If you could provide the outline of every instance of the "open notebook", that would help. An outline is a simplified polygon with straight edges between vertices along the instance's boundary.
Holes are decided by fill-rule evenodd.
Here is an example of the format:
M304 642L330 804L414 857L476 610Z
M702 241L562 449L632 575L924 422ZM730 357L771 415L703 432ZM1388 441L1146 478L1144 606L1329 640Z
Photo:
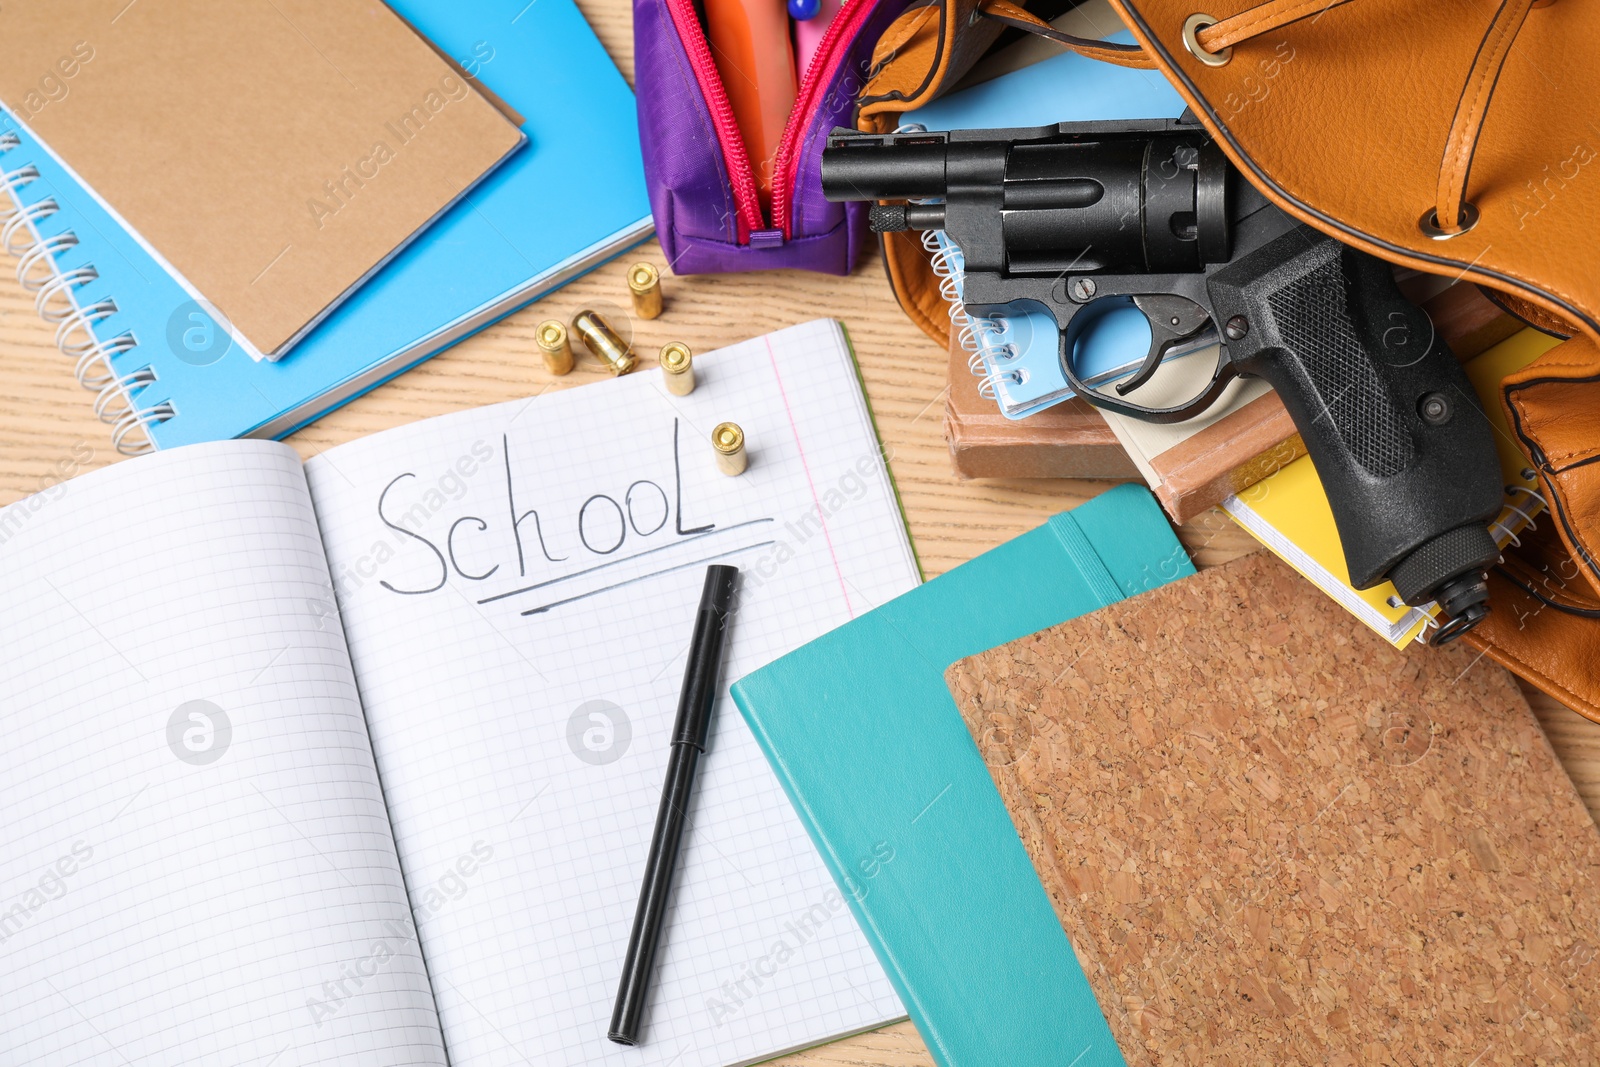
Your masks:
M96 472L1 511L0 672L8 679L7 744L0 759L0 1062L234 1064L519 1064L706 1065L744 1063L904 1016L898 1000L746 726L723 699L695 802L642 1048L615 1047L604 1038L665 765L670 726L705 562L732 562L744 570L725 678L738 677L917 584L916 567L841 328L820 320L697 359L698 389L677 399L651 373L429 420L341 446L304 465L281 443L231 442L185 447ZM718 473L707 436L725 418L745 427L751 466L736 479Z

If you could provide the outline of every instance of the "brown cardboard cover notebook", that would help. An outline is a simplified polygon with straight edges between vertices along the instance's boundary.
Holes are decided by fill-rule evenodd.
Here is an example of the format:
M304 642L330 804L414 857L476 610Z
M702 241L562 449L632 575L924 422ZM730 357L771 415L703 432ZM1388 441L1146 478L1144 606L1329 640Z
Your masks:
M9 0L0 9L0 99L146 243L263 354L279 355L525 139L519 129L385 5L367 0Z
M954 664L946 677L1130 1065L1182 1063L1365 1065L1593 1063L1600 1059L1600 836L1510 676L1464 647L1397 652L1276 559L1262 552Z

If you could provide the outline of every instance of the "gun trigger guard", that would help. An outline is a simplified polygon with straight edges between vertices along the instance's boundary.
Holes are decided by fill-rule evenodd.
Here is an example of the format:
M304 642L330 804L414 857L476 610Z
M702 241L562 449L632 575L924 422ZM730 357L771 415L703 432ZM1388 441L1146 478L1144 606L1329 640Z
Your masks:
M1192 337L1210 323L1210 316L1200 305L1184 297L1164 294L1143 294L1132 297L1132 302L1144 314L1151 331L1150 347L1139 369L1132 377L1114 387L1117 393L1124 396L1146 383L1153 375L1168 351L1177 344Z

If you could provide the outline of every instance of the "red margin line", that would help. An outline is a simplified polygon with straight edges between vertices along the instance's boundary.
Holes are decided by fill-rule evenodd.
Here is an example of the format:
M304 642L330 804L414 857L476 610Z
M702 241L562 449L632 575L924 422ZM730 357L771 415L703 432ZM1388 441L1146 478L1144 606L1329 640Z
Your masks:
M856 617L838 559L831 540L824 512L820 504L804 450L769 337L763 335L764 342L789 422L816 510L844 599L848 615L852 620Z

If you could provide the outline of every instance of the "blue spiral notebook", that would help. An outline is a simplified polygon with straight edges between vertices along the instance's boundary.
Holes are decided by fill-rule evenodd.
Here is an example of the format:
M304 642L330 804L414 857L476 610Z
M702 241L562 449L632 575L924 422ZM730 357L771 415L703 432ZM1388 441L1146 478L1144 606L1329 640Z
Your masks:
M1124 1060L944 679L944 668L960 659L1193 573L1193 567L1148 489L1125 484L855 619L733 684L732 693L933 1056L944 1067L1124 1067Z
M209 310L195 301L64 166L13 117L0 109L0 222L20 280L35 293L40 314L57 326L56 341L121 450L129 453L234 437L282 437L650 236L651 230L633 95L572 0L393 0L390 6L523 117L528 143L406 248L280 362L254 361Z

